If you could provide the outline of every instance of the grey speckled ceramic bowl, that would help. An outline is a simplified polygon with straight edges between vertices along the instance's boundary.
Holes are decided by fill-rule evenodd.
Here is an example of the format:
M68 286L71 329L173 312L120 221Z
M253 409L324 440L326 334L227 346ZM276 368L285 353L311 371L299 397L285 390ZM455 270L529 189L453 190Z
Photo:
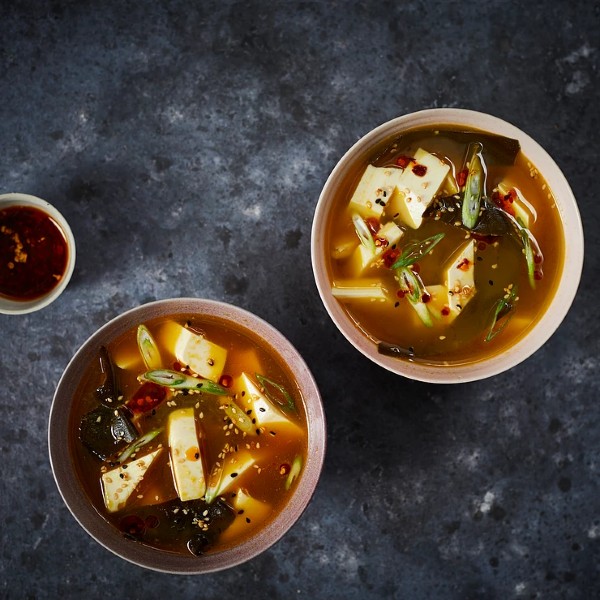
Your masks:
M303 359L286 338L262 319L244 310L228 304L202 299L171 299L151 303L132 309L106 324L90 337L73 357L59 381L52 404L49 423L49 453L54 476L60 492L67 506L80 525L99 543L117 555L140 566L167 573L200 574L225 569L251 559L268 548L283 536L299 518L309 502L319 479L325 454L326 436L325 418L319 392L312 376ZM266 527L249 540L233 548L199 557L182 555L156 549L127 539L97 512L80 485L69 450L69 418L82 374L96 357L99 348L138 324L152 319L177 314L193 314L217 317L233 323L238 328L245 328L261 338L289 367L296 380L305 403L308 426L308 443L307 460L293 494L284 510Z
M340 331L355 348L372 361L393 372L415 380L436 383L458 383L483 379L507 370L529 357L545 343L558 327L568 312L577 291L583 265L584 245L582 225L576 201L567 181L558 166L540 145L518 128L494 116L470 110L443 108L420 111L402 116L380 125L356 142L339 161L326 182L319 199L314 216L311 242L312 262L315 279L322 300L330 316ZM331 292L328 264L329 251L325 246L327 227L337 190L354 169L374 147L390 143L402 133L417 128L435 128L443 125L468 127L517 139L525 156L536 166L553 192L563 226L565 245L564 266L555 293L547 310L508 351L483 360L462 364L432 365L384 355L378 352L376 344L360 331Z

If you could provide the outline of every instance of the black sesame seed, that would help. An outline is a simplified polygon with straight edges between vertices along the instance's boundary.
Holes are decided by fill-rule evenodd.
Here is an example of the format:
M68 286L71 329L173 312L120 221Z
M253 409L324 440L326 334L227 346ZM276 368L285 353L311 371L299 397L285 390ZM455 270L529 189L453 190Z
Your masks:
M230 477L233 478L237 477L238 473L236 472L232 473L231 472Z
M490 279L488 283L489 283L490 286L493 286L494 284L493 280Z

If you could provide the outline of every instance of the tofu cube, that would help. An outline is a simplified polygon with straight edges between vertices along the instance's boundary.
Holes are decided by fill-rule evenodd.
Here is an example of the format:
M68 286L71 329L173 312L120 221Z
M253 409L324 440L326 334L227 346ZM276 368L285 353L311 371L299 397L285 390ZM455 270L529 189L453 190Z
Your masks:
M168 419L168 439L171 461L171 467L175 485L179 498L183 501L198 499L205 495L206 487L206 482L203 451L201 447L193 408L183 408L172 411Z
M411 162L403 171L396 184L397 190L388 204L386 210L386 214L393 218L397 216L408 226L414 229L418 229L422 222L424 213L445 181L450 170L449 166L435 156L419 148L414 156L416 164Z
M349 279L345 280L335 280L332 287L332 295L342 301L384 301L388 300L388 296L384 287L380 280L376 279Z
M438 284L427 286L427 291L430 295L430 299L427 305L430 312L436 319L436 323L450 325L459 313L460 312L451 310L449 302L448 289L444 284Z
M285 427L287 432L294 434L301 435L302 431L300 427L286 416L280 409L276 407L266 395L261 391L260 387L251 376L244 372L239 378L236 383L236 387L239 391L238 398L242 409L247 412L251 410L250 417L255 420L256 429L267 428L276 432L280 428Z
M232 503L236 514L235 519L220 536L220 541L225 543L229 540L237 539L241 535L252 530L265 521L271 513L272 509L272 505L252 497L245 489L239 489L236 493Z
M394 167L376 167L368 165L351 199L349 204L351 212L358 212L363 218L372 217L380 218L386 206L395 193L398 181L402 174L402 170Z
M247 450L241 450L232 454L227 454L225 459L221 462L216 463L211 473L205 496L205 502L210 503L215 499L229 490L234 484L239 485L241 476L251 468L255 462L255 458Z
M132 494L139 485L151 466L162 451L161 447L155 451L148 454L142 457L137 458L104 473L101 478L102 483L103 497L106 508L109 512L115 512L125 507Z
M177 359L182 365L189 366L191 371L205 378L218 382L223 372L227 356L227 350L224 348L207 340L203 335L196 333L184 327L177 325L179 329L175 344L174 353Z
M509 183L503 182L498 185L498 191L500 195L504 197L510 194L512 201L510 205L514 214L514 218L525 228L529 229L532 221L533 209L527 202L518 188L513 187ZM515 192L512 195L511 192Z
M448 303L451 311L460 313L474 296L476 292L474 277L475 257L475 240L469 240L466 244L462 245L449 260L445 269L446 277L446 285L448 292Z
M382 226L374 237L376 241L375 253L373 253L361 243L356 249L351 258L351 266L352 274L356 277L360 277L385 250L398 243L404 233L395 223L390 221ZM377 246L377 240L381 243Z

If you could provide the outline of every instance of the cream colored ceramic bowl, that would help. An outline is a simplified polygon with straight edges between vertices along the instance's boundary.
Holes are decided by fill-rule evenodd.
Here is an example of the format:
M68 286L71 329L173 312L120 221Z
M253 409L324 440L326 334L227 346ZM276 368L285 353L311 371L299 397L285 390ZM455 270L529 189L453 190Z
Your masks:
M262 319L244 310L228 304L204 299L171 299L150 303L133 309L117 317L102 327L88 339L71 360L59 381L50 412L49 429L49 446L50 460L56 483L65 503L75 518L90 536L113 553L140 566L167 573L196 574L212 572L231 567L255 557L280 539L299 518L311 499L323 466L326 442L326 430L324 412L317 386L304 360L285 337ZM286 363L295 379L304 402L308 427L307 459L293 493L284 509L265 527L249 540L229 549L200 556L178 554L157 549L128 539L98 513L84 491L75 471L75 466L69 450L73 433L69 428L70 416L83 375L92 361L97 360L98 350L137 325L159 317L165 317L184 314L213 317L232 323L236 330L248 330L252 336L257 336Z
M49 215L63 233L68 249L68 257L65 271L59 283L46 294L31 300L16 300L0 295L0 313L9 314L24 314L40 310L54 301L60 296L67 286L71 278L75 265L76 253L75 240L69 225L61 213L47 201L31 195L19 193L7 193L0 196L0 210L16 206L36 208Z
M385 123L371 131L354 144L340 160L325 183L316 208L312 228L311 250L313 271L320 296L328 313L340 331L354 347L372 361L393 372L415 380L436 383L457 383L483 379L505 371L525 360L545 343L562 322L572 303L579 283L583 262L584 249L582 225L576 201L567 181L557 165L541 146L519 128L491 115L463 109L444 108L426 110L402 116ZM393 140L404 132L418 128L435 128L442 125L464 126L516 139L520 142L522 151L541 173L555 196L564 232L565 246L564 266L554 297L545 313L510 350L487 359L465 364L431 365L380 354L375 344L357 328L338 301L333 297L328 272L329 249L325 248L327 228L336 192L357 164L362 164L373 148Z

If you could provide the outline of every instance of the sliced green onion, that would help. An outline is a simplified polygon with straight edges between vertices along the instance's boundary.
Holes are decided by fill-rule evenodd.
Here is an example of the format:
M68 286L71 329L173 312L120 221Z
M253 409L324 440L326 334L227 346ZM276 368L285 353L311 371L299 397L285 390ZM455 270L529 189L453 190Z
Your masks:
M129 457L151 441L162 432L163 428L159 428L148 432L127 446L123 451L118 457L117 462L121 464L125 462Z
M244 432L248 433L252 431L254 428L252 421L244 411L240 407L233 403L224 404L224 411L234 425Z
M158 369L162 366L162 362L159 350L157 345L148 329L144 324L139 324L137 331L137 344L145 365L149 369Z
M531 235L528 229L523 224L522 220L518 219L517 222L519 226L519 231L527 264L529 282L532 289L536 289L535 276L535 257L532 245Z
M256 378L263 388L267 397L272 401L287 409L297 412L294 400L285 387L266 377L257 373L255 373ZM269 392L266 384L268 384L280 392L286 402L283 402L275 396Z
M397 272L398 279L401 290L405 292L407 298L413 304L421 301L423 291L423 287L418 276L410 269L406 267L401 267Z
M468 229L473 229L477 222L479 215L484 184L484 170L482 160L480 153L482 149L482 145L476 142L472 147L464 193L462 209L462 221L464 226Z
M221 482L223 475L224 469L222 465L217 464L213 469L211 473L209 478L209 482L205 494L204 499L207 504L210 504L217 496L217 492L221 487Z
M205 393L217 395L229 395L228 390L220 385L210 380L194 377L181 372L165 369L161 369L146 372L139 377L140 380L152 382L162 386L174 389L197 390Z
M293 462L285 484L285 489L289 490L291 486L294 481L299 475L302 468L302 455L297 455Z
M352 221L359 239L362 244L374 255L376 253L376 249L375 242L371 233L366 223L362 217L358 213L353 213L352 217Z
M489 342L502 332L508 324L514 313L514 305L517 300L517 289L515 285L510 291L508 297L502 296L495 304L495 309L491 325L485 338L485 342ZM501 320L501 324L497 327L498 320Z
M396 271L401 291L405 292L407 298L421 320L426 327L433 327L433 322L431 318L431 314L422 299L425 289L420 277L410 269L406 267L402 267Z
M401 255L391 267L393 269L397 269L401 267L407 267L413 264L431 252L436 245L442 240L445 235L444 233L440 233L420 241L415 239L405 246Z

